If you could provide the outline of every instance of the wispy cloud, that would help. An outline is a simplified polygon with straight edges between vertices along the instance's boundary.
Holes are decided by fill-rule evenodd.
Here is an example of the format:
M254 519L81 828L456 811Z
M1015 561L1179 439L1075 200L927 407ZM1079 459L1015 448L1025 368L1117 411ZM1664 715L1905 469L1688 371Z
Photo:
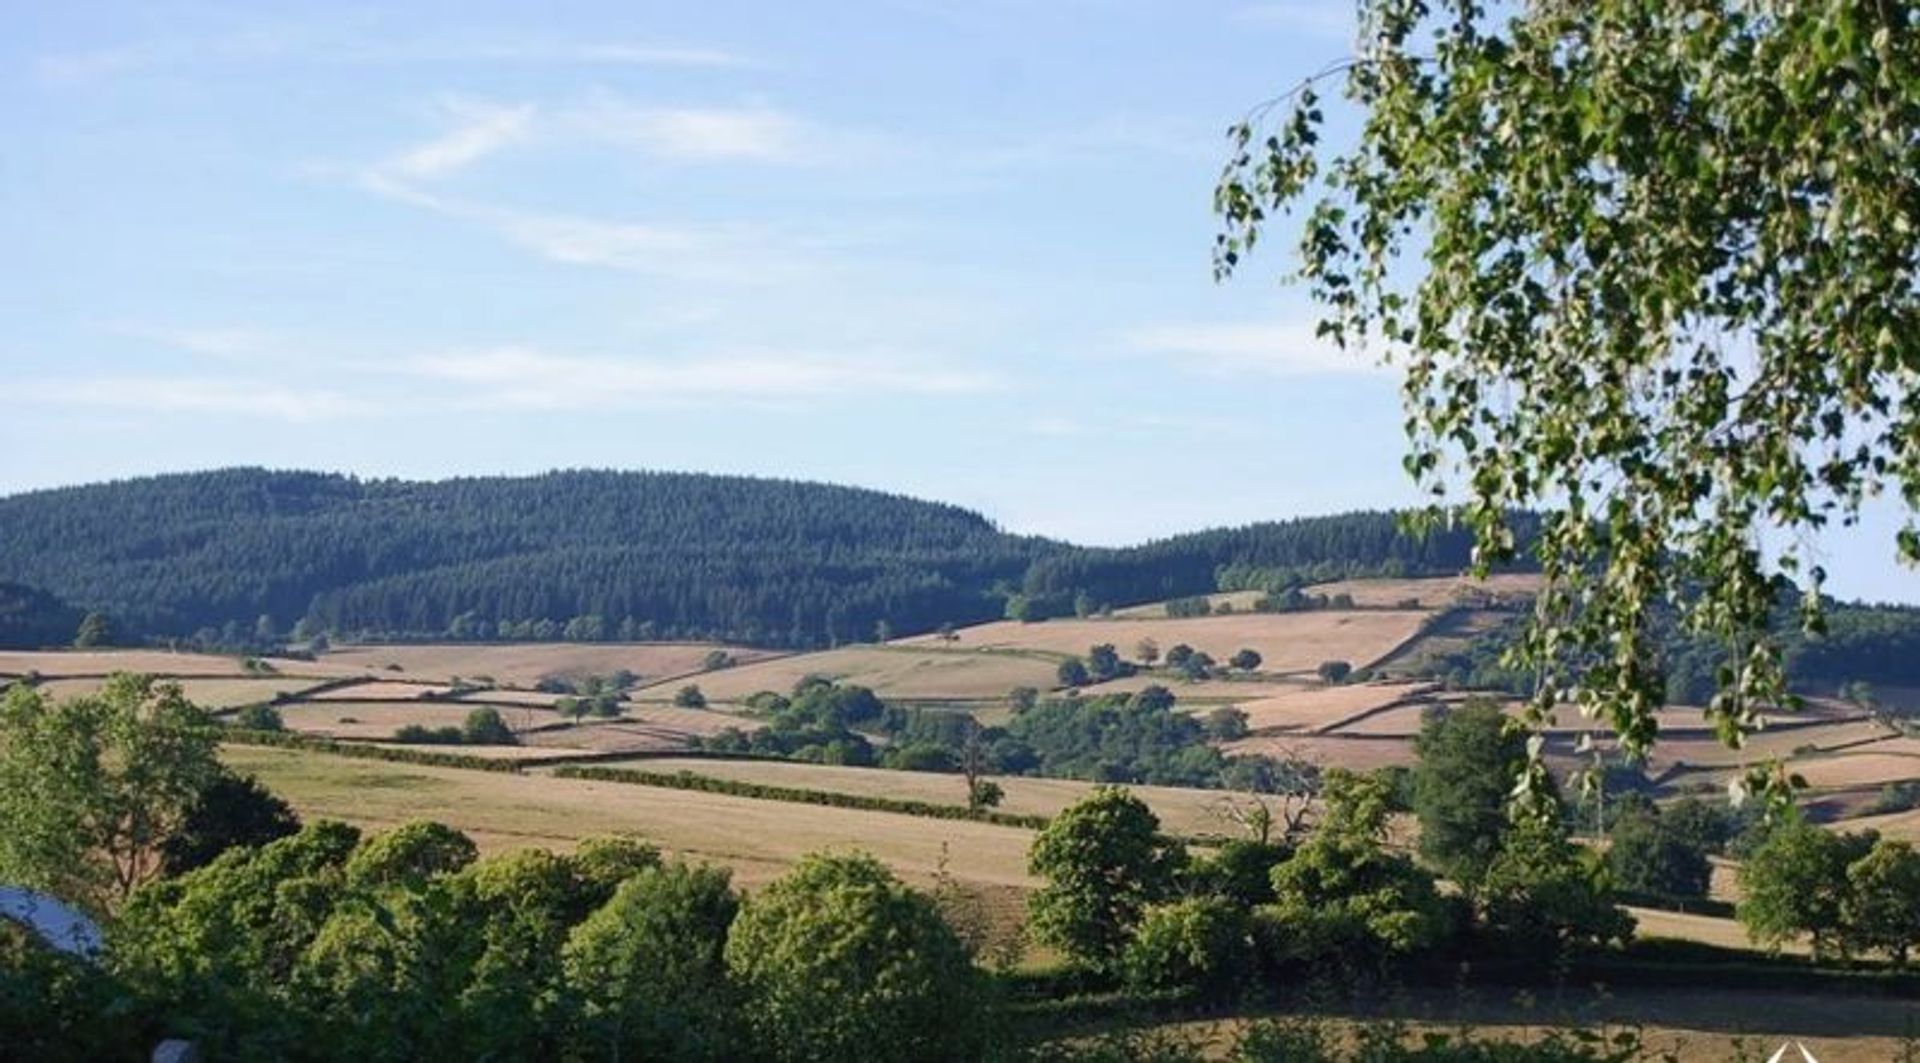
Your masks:
M893 356L845 357L763 349L686 359L567 355L516 346L484 350L430 355L405 360L392 367L395 372L461 387L453 402L487 408L551 409L620 407L666 402L748 401L783 404L798 400L850 396L894 396L971 394L999 389L1003 383L991 374L947 368Z
M1344 350L1315 334L1313 325L1303 322L1155 326L1136 330L1124 336L1124 347L1135 353L1160 357L1183 367L1214 374L1254 372L1278 376L1370 374L1382 371L1377 359L1362 351Z
M590 42L486 38L385 40L331 36L289 27L264 27L196 37L154 37L46 54L35 60L34 71L43 81L55 84L80 84L156 70L213 63L246 63L290 59L333 64L407 64L440 63L666 67L671 68L738 68L759 65L750 57L724 49L647 41Z
M697 108L639 106L603 95L556 118L562 129L592 140L636 148L650 155L676 161L799 161L813 154L806 146L808 130L793 116L766 106Z
M527 137L531 131L535 113L534 105L503 106L447 101L444 106L457 122L449 131L402 153L385 167L386 172L414 179L429 179L452 173Z
M308 422L380 411L386 404L354 397L338 391L263 380L151 375L120 375L68 380L29 380L21 383L19 394L30 401L52 405L92 407L170 414L220 414Z

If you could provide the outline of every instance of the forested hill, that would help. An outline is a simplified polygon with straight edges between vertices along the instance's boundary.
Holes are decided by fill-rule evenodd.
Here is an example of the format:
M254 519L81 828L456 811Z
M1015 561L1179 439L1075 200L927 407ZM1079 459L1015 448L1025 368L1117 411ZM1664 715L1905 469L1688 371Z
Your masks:
M1379 571L1458 572L1466 562L1465 541L1457 536L1417 543L1397 533L1389 514L1359 514L1185 536L1130 550L1089 550L1038 538L1008 535L971 510L874 491L812 483L692 474L588 471L421 482L358 479L330 474L229 469L32 492L0 498L0 579L43 589L67 604L108 613L124 634L199 637L229 645L305 622L308 630L424 637L725 638L777 646L870 638L882 620L898 634L996 617L1023 589L1057 612L1076 600L1113 604L1214 590L1223 577L1248 580Z

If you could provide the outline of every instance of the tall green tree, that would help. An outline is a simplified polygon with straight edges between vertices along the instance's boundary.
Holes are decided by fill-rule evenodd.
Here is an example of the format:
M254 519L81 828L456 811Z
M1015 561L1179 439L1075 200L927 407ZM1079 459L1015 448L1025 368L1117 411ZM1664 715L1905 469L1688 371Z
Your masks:
M1904 970L1914 947L1920 946L1920 856L1909 842L1881 840L1866 854L1847 866L1847 887L1840 906L1840 922L1843 933L1851 950L1884 953Z
M1401 367L1411 441L1406 469L1439 495L1462 480L1480 568L1515 555L1514 511L1547 508L1535 551L1547 578L1520 658L1543 674L1534 710L1542 716L1571 697L1584 712L1610 721L1630 752L1649 746L1666 687L1649 636L1664 607L1687 628L1737 647L1707 710L1729 741L1787 693L1769 621L1777 603L1777 575L1817 590L1823 572L1799 550L1767 551L1760 545L1852 517L1881 488L1902 499L1909 514L1892 547L1907 563L1920 562L1920 414L1920 172L1920 27L1912 3L1646 3L1622 0L1489 6L1472 0L1359 0L1357 54L1308 78L1234 128L1234 149L1218 188L1217 272L1232 273L1280 213L1303 210L1298 273L1321 310L1319 333L1343 347L1367 343ZM1336 78L1358 119L1357 135L1335 150L1322 141L1330 119L1320 96ZM1805 624L1819 626L1820 597L1804 595Z
M1184 849L1160 836L1158 819L1143 801L1123 788L1101 786L1053 818L1037 836L1029 854L1029 872L1045 881L1029 898L1030 924L1035 938L1081 964L1097 970L1112 971L1147 907L1170 896L1178 869L1186 863Z
M162 873L166 844L183 826L205 790L219 777L215 735L204 715L187 702L178 683L158 683L148 677L121 675L111 678L101 691L55 703L36 690L15 685L0 702L0 851L0 880L41 888L100 912L117 909L137 887Z
M1412 804L1420 824L1419 849L1422 857L1442 873L1472 891L1498 853L1508 821L1507 803L1526 755L1524 740L1497 706L1485 701L1474 701L1451 711L1429 711L1414 744L1418 759L1412 773Z
M163 874L176 875L206 865L230 848L256 847L296 833L302 824L290 805L262 785L253 775L238 775L222 768L199 792L176 830L162 844Z
M805 857L793 870L748 900L735 921L724 950L729 970L746 997L744 1012L759 1046L769 1059L797 1062L842 1059L897 1061L972 1060L980 1055L984 999L978 975L963 945L941 918L931 900L901 884L884 866L865 854Z
M647 868L620 884L609 901L572 930L562 954L566 992L581 1021L585 1045L597 1059L729 1060L742 1053L734 987L728 977L724 953L728 932L740 905L725 869L674 864Z
M1776 826L1742 864L1739 877L1742 897L1736 914L1753 941L1772 950L1803 935L1809 942L1817 959L1848 943L1843 932L1843 905L1848 891L1848 865L1869 853L1875 839L1865 834L1836 834L1795 818Z

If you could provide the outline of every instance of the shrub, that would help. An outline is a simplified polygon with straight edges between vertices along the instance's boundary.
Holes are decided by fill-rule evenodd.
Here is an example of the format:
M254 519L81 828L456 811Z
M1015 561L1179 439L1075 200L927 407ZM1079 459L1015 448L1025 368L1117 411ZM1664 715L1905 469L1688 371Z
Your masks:
M472 745L518 745L518 739L502 718L498 710L491 707L478 707L468 713L461 731L462 742Z
M1128 986L1141 991L1190 989L1215 999L1231 997L1246 987L1252 969L1253 947L1247 909L1222 897L1196 897L1148 909L1120 964Z
M673 704L678 707L696 709L705 709L708 703L706 697L698 686L693 684L689 684L680 688L676 693L673 699Z
M280 713L270 705L263 703L256 703L241 707L235 715L235 725L251 730L266 731L284 731L284 721Z

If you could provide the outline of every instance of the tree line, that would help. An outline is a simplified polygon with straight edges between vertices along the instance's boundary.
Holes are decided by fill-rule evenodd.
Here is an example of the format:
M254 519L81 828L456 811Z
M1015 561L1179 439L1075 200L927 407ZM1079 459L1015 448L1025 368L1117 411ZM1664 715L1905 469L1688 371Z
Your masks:
M1029 619L1217 590L1226 574L1235 585L1259 578L1273 583L1362 574L1456 574L1471 561L1461 534L1408 535L1393 513L1369 512L1202 532L1124 549L1093 549L1003 532L976 512L886 493L814 483L677 473L589 471L421 482L241 468L30 492L0 498L0 579L39 589L0 593L0 638L12 645L58 645L71 639L74 622L62 602L112 617L123 639L165 637L230 649L316 635L475 639L713 639L802 647L861 640L879 628L904 634L995 618L1014 604Z

